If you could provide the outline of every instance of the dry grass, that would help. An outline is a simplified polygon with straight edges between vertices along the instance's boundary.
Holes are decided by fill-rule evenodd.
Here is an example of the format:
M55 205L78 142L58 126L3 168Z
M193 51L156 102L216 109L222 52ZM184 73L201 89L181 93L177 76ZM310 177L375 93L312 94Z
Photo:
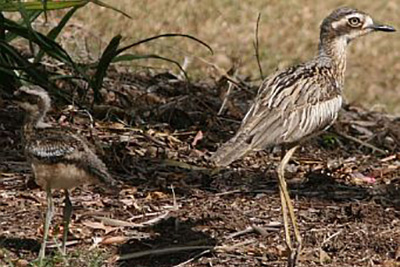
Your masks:
M185 56L193 59L187 71L198 79L219 74L206 61L227 70L234 64L238 64L239 74L249 75L254 79L260 77L253 49L254 33L258 12L262 14L260 26L260 52L264 73L268 74L277 68L281 68L311 58L315 53L318 40L320 21L336 7L344 5L352 6L370 13L376 20L387 23L399 28L400 3L394 0L378 1L348 1L330 0L326 1L306 0L302 1L252 0L245 1L229 0L204 0L200 1L192 0L185 1L179 0L164 1L160 0L124 0L114 1L107 1L133 16L133 21L111 11L93 5L83 9L78 13L79 22L87 32L100 37L105 45L113 36L119 33L126 37L125 41L130 42L161 33L172 32L188 33L205 41L214 48L215 54L211 56L197 44L189 41L175 40L158 41L152 44L146 44L138 48L135 52L146 53L155 53L176 59L182 63ZM399 97L400 87L400 44L398 33L392 34L379 33L354 42L349 50L346 89L345 93L349 101L355 101L373 107L382 106L391 112L400 113ZM164 64L160 66L153 62L139 61L135 64L172 68Z

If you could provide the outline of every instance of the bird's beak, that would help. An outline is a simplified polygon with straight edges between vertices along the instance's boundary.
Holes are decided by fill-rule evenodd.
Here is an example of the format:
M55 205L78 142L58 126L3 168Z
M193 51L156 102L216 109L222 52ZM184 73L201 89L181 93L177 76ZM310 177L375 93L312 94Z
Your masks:
M391 32L393 32L397 30L393 27L388 25L374 24L369 27L376 31Z

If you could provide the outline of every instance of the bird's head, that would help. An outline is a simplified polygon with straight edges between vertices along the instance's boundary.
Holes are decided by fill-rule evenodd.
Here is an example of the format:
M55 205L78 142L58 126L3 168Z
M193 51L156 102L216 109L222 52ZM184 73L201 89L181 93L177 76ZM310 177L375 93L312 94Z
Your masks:
M347 43L356 38L367 34L373 32L377 31L392 32L396 30L392 26L380 24L375 22L369 15L361 11L351 8L345 7L341 7L332 12L329 16L324 19L321 26L321 38L339 38L346 41Z
M29 117L39 118L41 119L46 113L50 107L51 103L50 98L48 94L45 90L38 86L23 86L14 92L14 102L22 109L26 112Z

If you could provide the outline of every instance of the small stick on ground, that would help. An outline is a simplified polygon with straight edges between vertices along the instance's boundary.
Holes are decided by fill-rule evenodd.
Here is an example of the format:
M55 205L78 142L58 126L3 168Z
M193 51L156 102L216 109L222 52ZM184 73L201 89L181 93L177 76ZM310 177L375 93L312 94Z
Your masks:
M210 250L214 249L214 246L182 246L180 247L174 247L150 250L136 252L122 255L123 256L118 256L116 260L118 261L123 260L128 260L152 255L153 256L181 252L191 250L202 250L202 249L206 250Z
M363 146L367 147L384 155L388 154L387 153L387 152L373 145L363 141L351 136L347 135L347 134L336 131L335 132L336 134L345 138L352 141L362 145Z
M264 80L265 77L264 77L262 68L261 63L259 52L259 40L258 36L259 30L259 25L261 17L261 13L259 13L258 16L256 25L255 36L255 40L253 44L254 45L255 53L256 58L259 69L260 75L261 80Z
M183 267L188 264L196 260L202 256L211 252L211 249L203 251L202 252L198 254L186 261L174 266L175 267Z
M230 94L233 87L233 83L228 80L228 89L224 97L224 99L220 108L217 114L219 117L223 111L228 100Z
M173 210L178 210L178 208L179 208L177 204L176 197L173 184L172 183L170 187L172 192L173 198Z
M168 210L162 214L150 220L138 224L120 220L97 216L93 216L93 218L97 219L103 222L103 224L112 226L125 227L141 228L146 227L157 224L158 223L169 218L170 211Z

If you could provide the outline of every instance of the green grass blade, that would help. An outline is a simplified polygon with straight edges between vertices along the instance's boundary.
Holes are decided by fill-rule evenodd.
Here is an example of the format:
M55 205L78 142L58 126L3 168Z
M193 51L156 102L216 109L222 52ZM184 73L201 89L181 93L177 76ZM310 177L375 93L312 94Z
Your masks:
M102 7L104 7L110 9L119 13L131 19L133 18L128 14L116 8L101 1L97 0L92 0L89 2L91 2Z
M4 19L4 29L17 35L23 38L28 39L39 46L46 54L67 65L71 67L78 73L82 76L83 79L89 82L90 78L82 68L76 64L65 50L57 43L46 36L38 32L34 34L31 33L30 30L8 19Z
M136 60L147 59L156 59L165 61L173 64L177 66L184 74L187 79L188 77L186 71L183 69L179 62L176 61L168 58L153 54L151 55L141 55L127 54L123 54L125 55L121 55L114 58L112 62L115 63L119 62Z
M48 38L54 41L71 18L79 8L80 7L73 7L72 9L67 12L67 13L62 19L57 26L52 29L47 35ZM39 61L43 58L44 54L45 51L41 49L38 54L35 58L34 62L41 62Z
M43 10L46 23L47 21L47 2L49 1L45 0L41 0L41 1L43 5Z
M39 10L37 11L27 11L29 19L29 23L31 23L37 19L42 13L43 12ZM19 36L11 32L7 32L5 36L5 40L8 42L10 42ZM16 23L21 24L22 24L26 21L22 18L19 22Z
M208 44L193 36L185 34L175 33L166 33L168 34L163 34L154 36L149 38L144 39L124 47L117 50L118 55L119 54L131 48L139 45L145 43L161 38L181 37L190 39L195 41L199 43L205 47L209 50L211 54L213 54L213 50L212 49Z
M6 92L10 95L15 87L17 86L18 82L16 75L13 71L8 72L6 68L6 71L0 71L0 90L4 92ZM2 13L0 11L0 42L7 42L5 41L6 35L6 31L4 26L5 22L5 19ZM0 50L0 63L3 64L9 65L12 61L6 53L2 50Z
M32 34L29 29L19 25L16 23L8 19L5 19L4 27L6 30L31 41L38 45L38 46L50 56L66 64L74 67L75 63L73 61L66 51L57 43L44 35L40 33L35 31L35 34Z
M109 66L117 54L116 53L118 47L120 43L122 36L120 35L116 35L110 42L104 51L97 65L97 68L93 78L91 81L91 85L94 93L94 99L95 103L99 103L101 99L101 96L99 92L102 86L104 78L109 67Z
M23 20L23 25L24 23L26 27L30 36L30 38L28 38L29 43L29 47L31 51L32 54L34 54L34 50L33 45L31 40L35 39L33 38L38 38L37 33L32 27L31 22L30 15L20 1L19 6L19 11L21 16Z
M18 70L23 72L27 74L27 76L43 87L47 88L50 87L47 77L46 72L42 71L37 68L37 64L34 64L30 62L20 54L21 53L12 46L4 41L0 40L0 49L3 53L7 55L12 65L2 64L4 68L7 68L11 70Z
M81 7L85 5L91 1L89 0L72 0L68 1L47 1L45 5L45 7L43 2L39 1L31 2L6 2L0 3L0 11L3 12L15 12L19 11L20 7L20 5L23 5L26 10L41 10L39 11L48 10L55 10L69 8L79 6L77 7Z

